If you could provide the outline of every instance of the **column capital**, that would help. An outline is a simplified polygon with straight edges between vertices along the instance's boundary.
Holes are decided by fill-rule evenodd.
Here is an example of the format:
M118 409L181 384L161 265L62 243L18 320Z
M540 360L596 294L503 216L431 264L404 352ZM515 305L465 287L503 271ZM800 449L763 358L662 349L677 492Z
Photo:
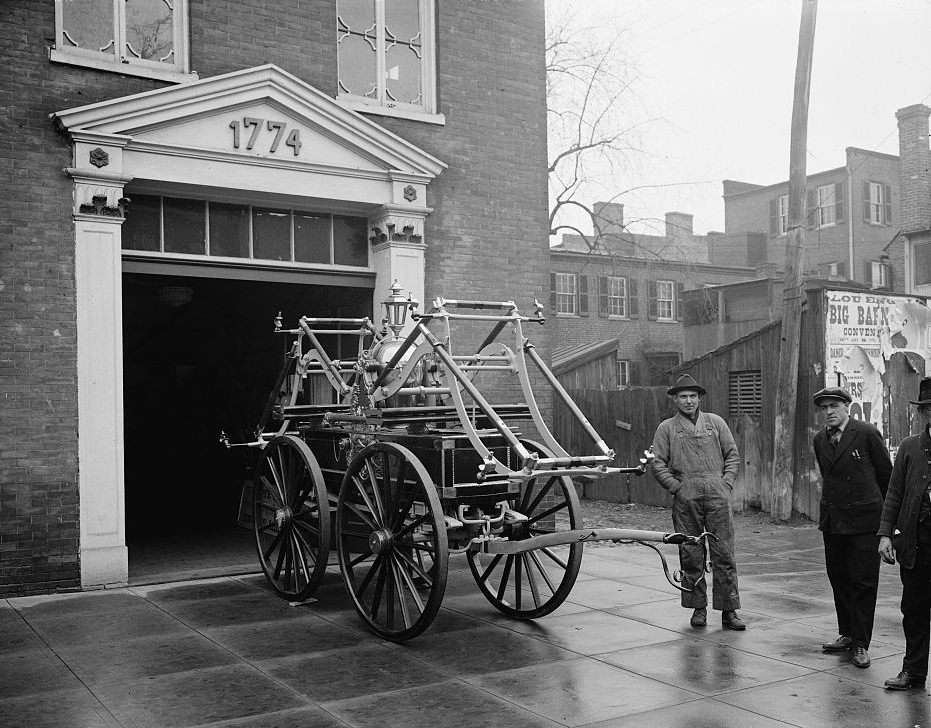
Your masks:
M373 247L388 243L406 245L423 245L424 227L425 217L432 212L432 208L420 208L390 205L383 205L375 210L369 217L370 234L369 239Z
M122 223L129 201L123 195L123 186L134 178L129 175L115 174L102 171L91 171L70 167L64 170L74 180L73 213L76 219L83 218L99 220L105 218Z

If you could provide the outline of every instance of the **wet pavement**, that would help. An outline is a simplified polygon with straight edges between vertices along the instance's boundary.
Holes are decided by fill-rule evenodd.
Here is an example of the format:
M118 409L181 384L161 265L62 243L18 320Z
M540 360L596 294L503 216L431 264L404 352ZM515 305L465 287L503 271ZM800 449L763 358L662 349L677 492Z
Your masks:
M856 669L845 655L823 654L819 645L837 636L819 531L809 526L738 533L738 564L746 632L722 631L719 612L709 612L708 627L693 630L653 551L637 545L586 546L580 577L568 599L556 612L535 622L516 622L497 612L477 590L463 556L452 556L446 595L438 619L421 637L404 644L387 643L367 632L346 596L337 570L332 566L314 602L294 607L266 591L260 575L225 577L75 594L0 600L0 725L5 728L218 726L249 728L298 727L453 726L515 728L550 726L744 728L787 726L931 726L928 688L896 693L882 689L883 680L898 673L904 648L898 604L901 589L896 568L883 566L870 669ZM675 562L672 546L663 550Z

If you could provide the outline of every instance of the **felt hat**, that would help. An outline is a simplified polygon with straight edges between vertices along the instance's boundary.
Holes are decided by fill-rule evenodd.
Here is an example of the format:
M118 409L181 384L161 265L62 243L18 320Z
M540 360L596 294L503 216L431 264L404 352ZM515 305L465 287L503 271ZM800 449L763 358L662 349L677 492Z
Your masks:
M822 400L834 399L842 401L848 404L852 403L852 396L844 389L837 387L827 387L816 392L813 396L813 401L816 406L820 406Z
M694 391L702 396L706 394L706 390L702 386L697 383L693 377L687 374L684 374L678 379L674 385L667 389L667 395L674 395L681 391Z
M927 377L922 379L919 385L919 393L917 401L910 401L911 404L920 405L931 404L931 377Z

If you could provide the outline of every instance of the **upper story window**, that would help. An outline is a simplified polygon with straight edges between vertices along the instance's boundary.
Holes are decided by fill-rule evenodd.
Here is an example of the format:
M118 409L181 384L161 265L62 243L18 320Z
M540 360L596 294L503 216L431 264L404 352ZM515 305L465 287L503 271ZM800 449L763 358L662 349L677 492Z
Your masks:
M864 182L863 191L864 221L871 224L882 225L888 225L892 223L892 209L891 186L887 184L875 182Z
M815 225L818 227L823 227L835 224L836 219L835 210L835 186L832 184L817 187L815 191Z
M607 279L607 312L609 316L627 317L627 282L626 278L609 276Z
M133 194L130 208L122 228L122 246L124 250L183 256L203 256L301 264L369 267L368 222L366 218L189 199Z
M578 313L577 305L577 279L575 274L569 273L555 273L555 294L556 302L555 313L562 314L574 315Z
M190 73L187 30L188 0L55 0L56 18L56 34L55 47L49 50L52 61L171 81L185 81L197 76Z
M657 320L662 321L673 321L675 312L675 285L673 281L656 281L656 290Z
M777 210L777 218L776 223L777 233L780 237L788 234L788 195L780 195L776 202Z
M338 81L339 97L358 110L442 123L442 117L436 113L436 90L434 19L434 0L337 0Z

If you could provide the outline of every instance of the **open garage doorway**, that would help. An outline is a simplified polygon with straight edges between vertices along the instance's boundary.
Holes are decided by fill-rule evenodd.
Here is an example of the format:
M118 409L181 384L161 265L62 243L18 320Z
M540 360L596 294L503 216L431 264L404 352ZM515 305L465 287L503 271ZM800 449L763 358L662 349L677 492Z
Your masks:
M220 442L220 431L226 431L234 443L249 440L282 362L289 337L274 333L274 317L281 310L285 326L293 326L299 315L360 317L371 315L371 288L167 275L123 271L125 499L130 584L258 571L251 530L238 525L242 485L258 451L245 448L226 449Z

